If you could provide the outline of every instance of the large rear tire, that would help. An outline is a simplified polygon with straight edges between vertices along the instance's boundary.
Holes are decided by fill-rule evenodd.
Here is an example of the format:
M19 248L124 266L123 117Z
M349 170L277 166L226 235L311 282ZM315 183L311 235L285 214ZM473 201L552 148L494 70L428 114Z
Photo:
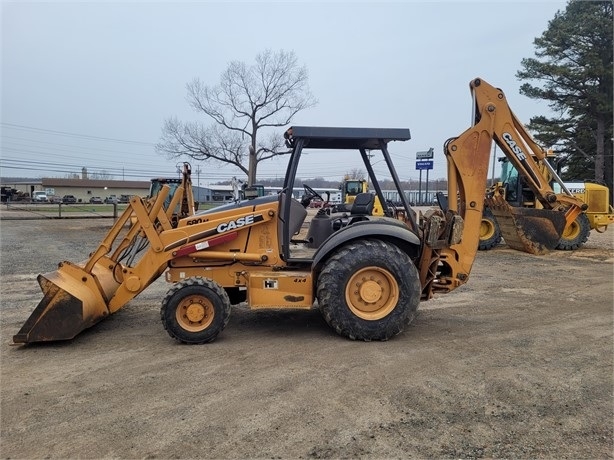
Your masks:
M586 242L590 233L590 222L587 215L585 213L581 213L569 227L565 229L557 246L556 249L563 250L576 250Z
M412 322L420 300L421 290L417 269L407 254L394 245L378 240L370 239L351 242L343 246L328 259L318 279L317 296L319 307L327 323L339 334L354 340L387 340L403 331L406 326Z
M169 290L162 303L161 312L161 319L165 329L171 337L180 342L190 344L201 344L213 341L225 327L229 321L231 306L228 296L223 288L212 280L199 277L192 277L177 283Z
M502 239L499 224L489 208L484 208L482 219L480 226L480 233L478 249L481 250L489 250L499 245Z

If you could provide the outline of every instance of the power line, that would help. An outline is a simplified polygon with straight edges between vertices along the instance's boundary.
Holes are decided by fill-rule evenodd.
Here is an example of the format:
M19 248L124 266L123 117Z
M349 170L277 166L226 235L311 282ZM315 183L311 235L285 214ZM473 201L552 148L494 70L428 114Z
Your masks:
M86 148L89 151L96 150L96 151L120 154L141 155L149 155L148 153L120 151L112 149L108 149L97 147L86 147L78 145L55 143L44 140L28 139L10 136L2 136L3 139L8 139L8 143L17 145L19 147L8 147L12 148L24 147L29 148L43 148L38 146L33 146L14 141L21 141L39 144L43 144L45 146L49 146L68 147L72 149L77 149L79 150L51 149L55 151L71 152L78 153Z
M10 123L2 122L1 125L11 128L39 132L48 133L54 135L61 135L85 139L95 140L99 140L122 143L144 145L153 146L156 144L152 143L139 141L120 139L96 136L60 131L52 130L21 125Z
M164 167L165 173L147 171L143 170L143 164L153 166L157 155L144 151L130 152L80 144L49 142L41 138L35 139L11 136L2 136L2 165L5 169L72 174L79 174L84 166L91 173L97 171L121 176L150 178L156 176L171 176L174 172L174 164L170 163L168 169ZM363 168L362 162L343 156L331 165L329 159L301 165L297 174L303 177L324 178L331 180L338 180L350 169L356 167ZM84 140L90 142L109 142L122 143L127 147L150 148L156 144L137 141L99 136L93 136L71 132L47 129L12 123L1 122L3 129L17 130L34 135L53 135ZM243 174L239 169L229 164L218 168L211 163L211 167L206 167L201 171L203 180L224 180ZM410 177L413 173L413 158L407 153L389 152L395 160L396 169L400 176ZM265 179L273 179L284 175L285 165L273 166L264 162L259 165L258 177ZM380 177L389 175L387 168L381 168L374 164L375 171ZM24 160L23 158L44 157L40 160ZM283 155L276 160L283 160ZM199 160L187 159L195 162ZM177 158L178 163L183 161Z
M46 173L57 173L65 175L81 175L83 169L72 167L71 165L31 162L24 163L14 160L9 161L5 160L0 160L0 169L5 170L12 170L35 171ZM110 175L112 180L120 180L114 178L117 176L126 177L134 179L144 179L148 180L154 177L173 177L178 174L177 170L164 172L140 170L139 171L122 169L117 168L112 170L104 169L97 170L89 168L86 168L91 176L100 173L105 173ZM217 173L213 175L207 174L201 174L202 179L210 181L215 180L230 180L237 173L228 172L224 173Z

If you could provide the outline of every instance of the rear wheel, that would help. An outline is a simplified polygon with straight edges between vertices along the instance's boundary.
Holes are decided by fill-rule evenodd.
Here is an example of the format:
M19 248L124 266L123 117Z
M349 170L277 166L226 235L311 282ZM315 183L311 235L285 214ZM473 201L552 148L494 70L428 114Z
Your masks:
M587 215L581 212L570 226L565 229L557 246L556 249L565 250L576 250L586 242L590 233L590 222Z
M407 254L394 245L378 240L360 240L348 244L340 248L326 263L318 279L317 297L320 309L327 323L339 334L354 340L386 340L400 333L413 319L420 300L421 290L417 269Z
M501 234L498 222L497 221L489 208L484 208L483 214L480 226L480 232L478 250L489 250L500 244L501 240Z
M224 289L212 280L196 277L177 282L168 292L162 303L161 312L161 319L165 329L171 337L180 342L191 344L201 344L213 341L228 323L231 309L230 301Z

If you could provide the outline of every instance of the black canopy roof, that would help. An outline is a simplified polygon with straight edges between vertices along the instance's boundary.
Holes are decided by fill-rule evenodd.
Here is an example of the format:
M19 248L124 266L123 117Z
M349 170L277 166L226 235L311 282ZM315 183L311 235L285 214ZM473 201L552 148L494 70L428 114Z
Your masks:
M411 138L409 129L405 128L362 128L340 127L322 127L294 126L291 129L292 137L294 141L300 138L304 139L304 147L309 148L332 149L380 149L380 139L386 144L391 141L405 141Z

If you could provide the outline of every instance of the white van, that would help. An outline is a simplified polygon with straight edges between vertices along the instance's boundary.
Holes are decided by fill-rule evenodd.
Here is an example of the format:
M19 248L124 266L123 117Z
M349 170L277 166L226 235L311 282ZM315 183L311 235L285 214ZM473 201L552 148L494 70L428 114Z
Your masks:
M35 202L48 202L48 198L47 195L45 191L34 191L32 195L32 201Z

